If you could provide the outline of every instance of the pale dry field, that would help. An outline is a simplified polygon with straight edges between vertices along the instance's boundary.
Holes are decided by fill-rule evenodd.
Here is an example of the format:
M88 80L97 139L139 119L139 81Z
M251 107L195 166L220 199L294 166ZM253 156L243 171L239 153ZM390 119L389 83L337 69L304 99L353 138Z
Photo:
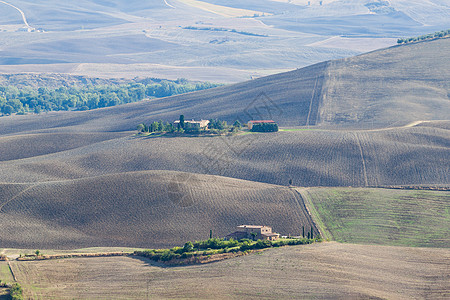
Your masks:
M230 17L234 18L239 17L252 16L256 14L261 15L265 14L264 12L248 10L244 9L240 9L224 6L211 4L203 1L191 0L179 0L177 1L187 5L207 11L225 17Z
M219 118L232 123L237 119L246 122L251 119L273 119L282 126L317 126L324 128L372 129L401 126L420 120L447 120L450 113L450 106L448 101L450 69L449 62L435 58L450 52L450 38L433 41L394 47L342 60L321 63L293 71L256 79L245 82L199 92L85 112L66 112L0 118L0 134L15 133L42 130L75 129L79 131L114 131L133 130L140 122L161 119L169 121L177 119L181 113L188 118L202 119Z
M253 254L212 264L181 267L161 267L149 261L123 257L111 258L87 258L32 262L12 262L13 269L25 290L25 295L34 299L208 299L344 299L446 299L450 294L449 276L450 264L450 253L448 249L436 249L372 246L341 244L331 242L304 246L288 247L268 250L260 254Z

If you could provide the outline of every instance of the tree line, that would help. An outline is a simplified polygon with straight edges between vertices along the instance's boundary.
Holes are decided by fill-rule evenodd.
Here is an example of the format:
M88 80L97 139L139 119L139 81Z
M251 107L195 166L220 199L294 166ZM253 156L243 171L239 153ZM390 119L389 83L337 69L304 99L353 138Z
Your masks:
M444 30L437 32L425 35L417 36L419 37L402 38L398 39L397 42L399 44L404 44L421 41L439 38L442 38L450 36L450 29L448 30Z
M142 123L137 126L138 133L175 133L173 132L182 133L190 133L195 134L204 133L221 134L229 132L236 133L240 131L242 127L242 125L237 119L232 126L228 125L226 121L221 120L217 119L210 119L208 125L204 128L200 127L198 124L194 125L189 122L190 121L185 121L184 115L180 115L179 120L177 124L162 121L162 120L152 122L148 124Z
M226 253L235 252L248 252L267 248L311 244L317 242L321 242L324 240L319 236L315 238L296 238L282 239L274 241L266 240L258 240L256 241L248 239L235 240L233 239L226 240L222 238L212 238L202 241L188 242L182 247L176 247L169 249L152 249L140 251L135 251L134 255L146 257L152 260L159 261L169 261L173 259L180 259Z
M18 87L10 85L0 86L0 112L2 115L36 113L51 111L87 110L135 102L148 98L159 98L212 88L221 85L207 82L191 82L184 79L179 79L175 81L165 80L152 81L147 84L139 83L115 84L95 85L73 86L63 86L56 88L41 87L37 88L27 87Z

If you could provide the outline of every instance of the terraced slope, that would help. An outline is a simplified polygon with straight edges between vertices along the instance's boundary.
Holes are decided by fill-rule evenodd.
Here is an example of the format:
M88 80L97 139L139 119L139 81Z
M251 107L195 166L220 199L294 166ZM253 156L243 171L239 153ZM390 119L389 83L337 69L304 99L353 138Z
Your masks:
M97 246L166 247L182 244L188 240L198 240L208 238L210 228L215 236L221 237L235 231L235 226L246 223L255 224L271 224L275 231L285 234L300 234L304 225L307 230L313 225L300 197L289 188L222 177L163 171L147 171L149 172L127 173L76 180L17 185L0 185L0 193L2 200L0 207L0 225L2 229L0 247L54 249Z
M269 250L259 255L250 255L207 265L167 268L161 268L146 260L138 260L124 257L108 258L78 258L55 261L23 262L13 262L12 266L26 292L25 296L34 298L81 299L145 299L149 295L156 299L179 298L181 294L185 299L290 299L294 298L323 299L446 299L450 289L448 281L450 267L448 249L433 249L355 245L331 243L282 248Z

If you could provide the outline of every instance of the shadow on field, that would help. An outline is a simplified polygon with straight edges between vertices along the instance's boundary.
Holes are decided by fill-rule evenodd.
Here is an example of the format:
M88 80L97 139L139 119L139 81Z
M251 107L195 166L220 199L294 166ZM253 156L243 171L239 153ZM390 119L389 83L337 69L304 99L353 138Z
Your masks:
M131 254L130 258L135 259L141 261L147 265L148 266L152 267L167 268L180 267L184 267L182 266L173 266L167 265L163 263L154 261L145 257L132 255ZM0 300L3 300L1 297ZM186 266L188 266L187 264Z
M8 294L4 295L0 295L0 300L11 300L11 296Z

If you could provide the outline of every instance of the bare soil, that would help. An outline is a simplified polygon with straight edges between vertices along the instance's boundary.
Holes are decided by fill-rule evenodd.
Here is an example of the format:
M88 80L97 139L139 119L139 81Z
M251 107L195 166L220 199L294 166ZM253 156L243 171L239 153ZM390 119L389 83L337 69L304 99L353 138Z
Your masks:
M448 280L450 267L450 254L448 249L433 249L339 244L334 242L302 246L279 248L210 264L178 267L161 267L148 260L125 257L97 258L79 258L64 260L29 262L14 262L13 266L19 280L23 285L26 297L53 299L168 299L172 298L183 299L278 299L307 298L334 299L338 298L369 299L444 299L449 297L450 287Z

